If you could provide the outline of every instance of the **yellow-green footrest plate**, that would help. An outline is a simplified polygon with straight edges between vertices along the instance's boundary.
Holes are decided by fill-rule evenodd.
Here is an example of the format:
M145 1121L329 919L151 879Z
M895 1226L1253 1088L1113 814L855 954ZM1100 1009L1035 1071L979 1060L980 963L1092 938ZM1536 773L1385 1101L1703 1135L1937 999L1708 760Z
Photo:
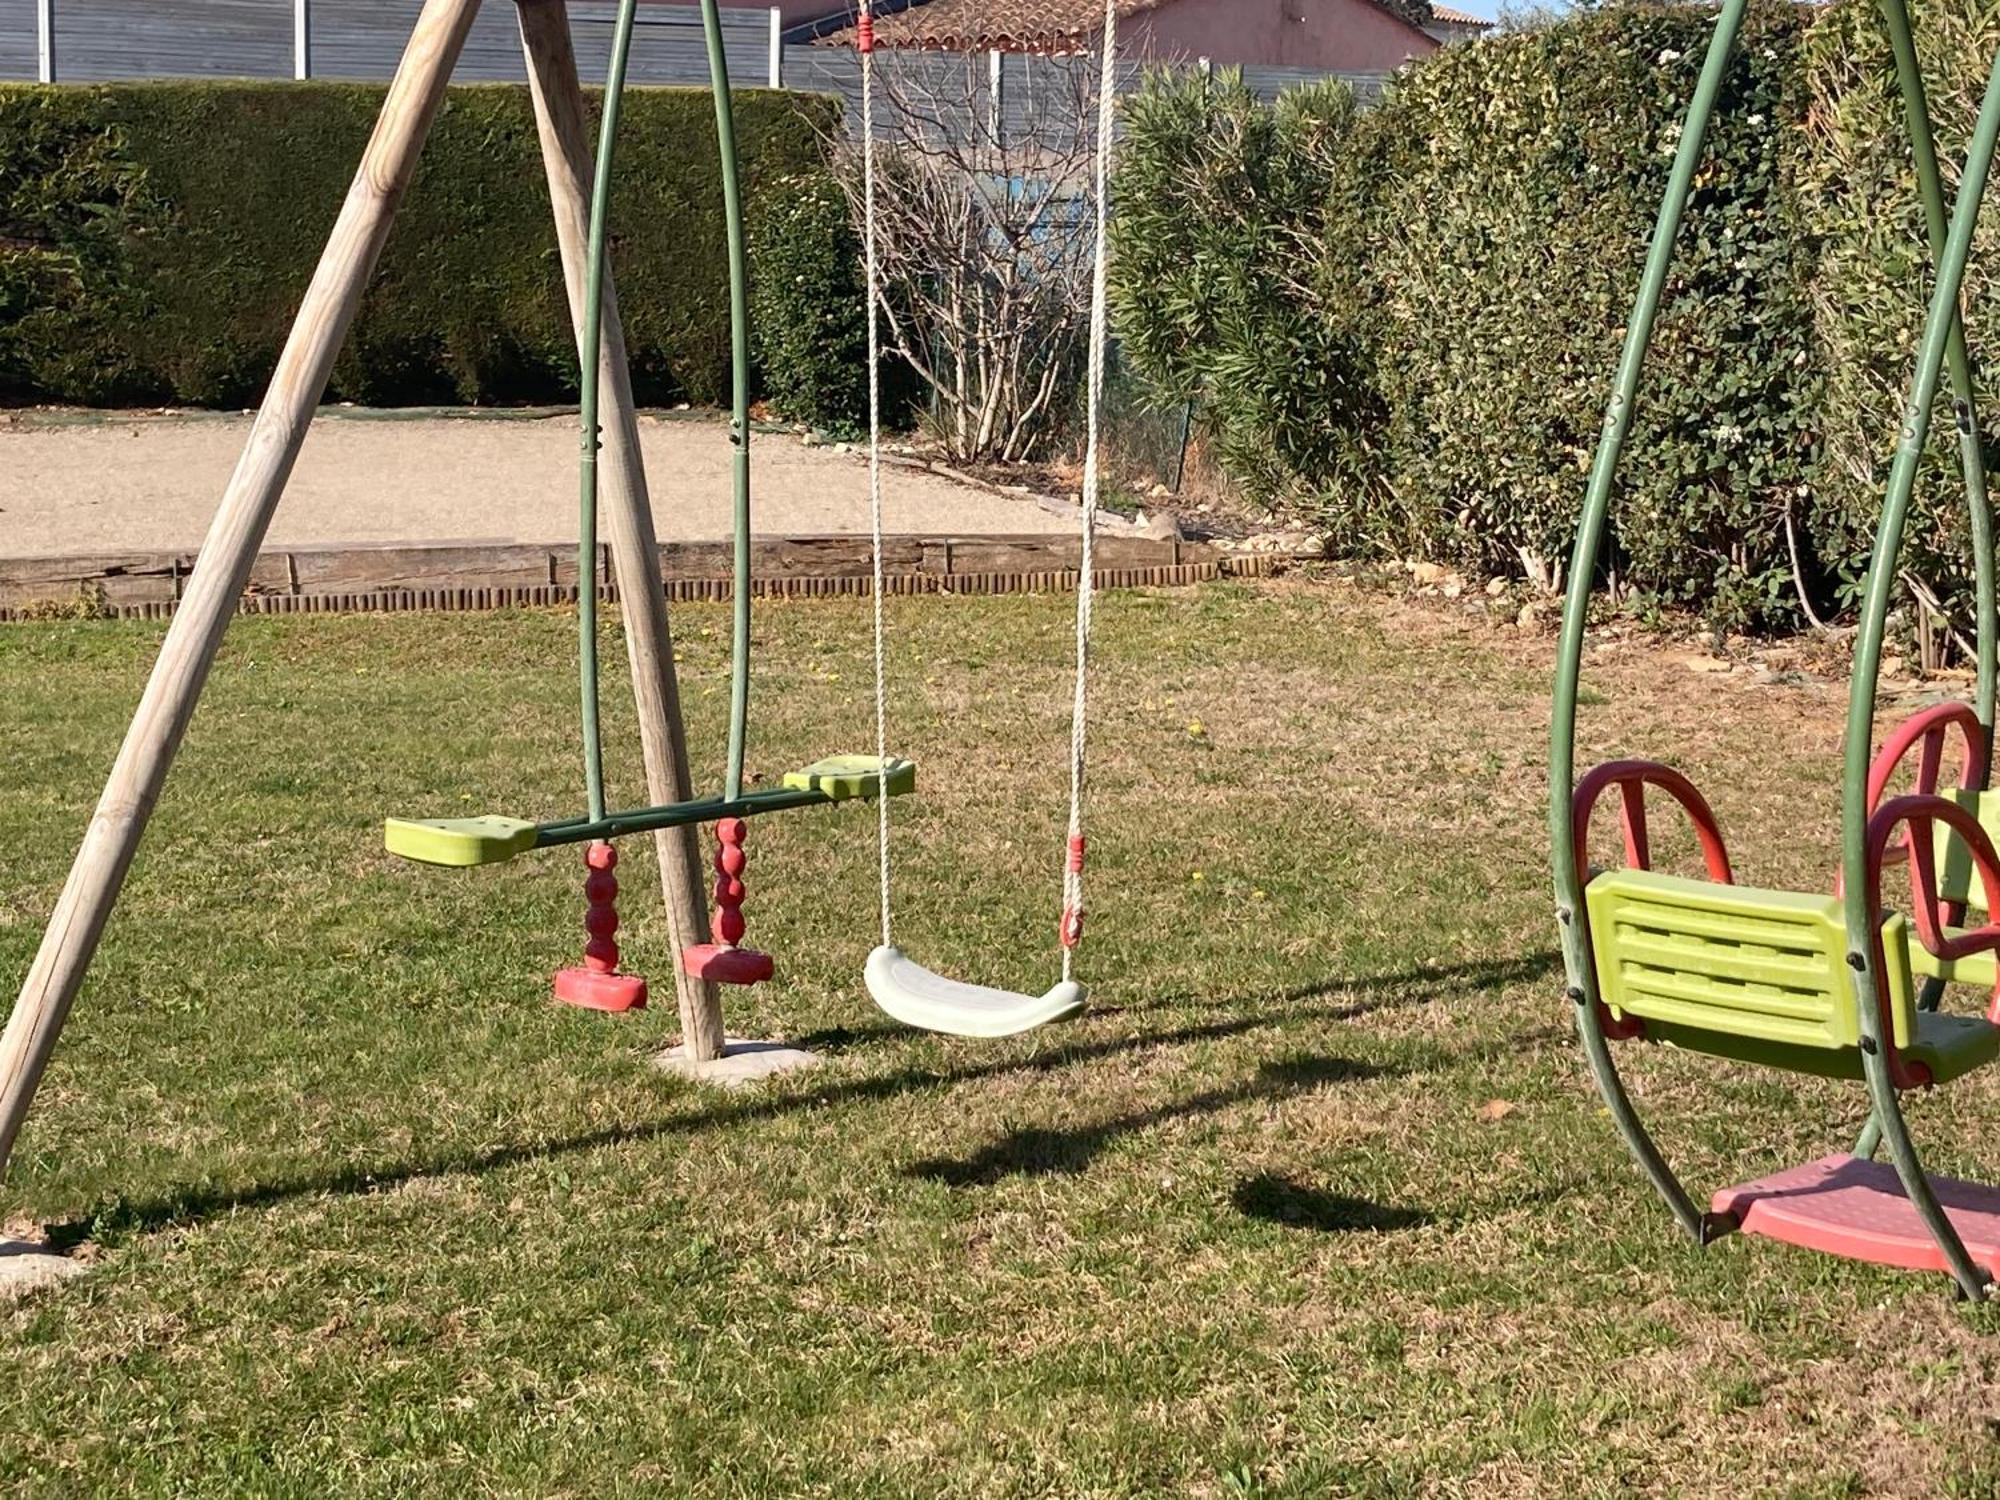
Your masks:
M1911 968L1919 975L1990 989L1996 983L1996 965L2000 965L2000 956L1991 951L1979 952L1954 960L1939 959L1924 949L1912 929L1909 945ZM1961 929L1950 929L1946 936L1956 938L1964 935Z
M389 853L411 860L448 867L468 867L506 862L537 847L538 831L535 824L499 815L449 820L416 820L388 819L385 825L385 846Z
M890 797L907 795L915 792L917 767L913 761L891 756L885 761L870 755L835 755L785 775L783 784L787 789L819 792L836 801L877 795L877 787L885 784Z

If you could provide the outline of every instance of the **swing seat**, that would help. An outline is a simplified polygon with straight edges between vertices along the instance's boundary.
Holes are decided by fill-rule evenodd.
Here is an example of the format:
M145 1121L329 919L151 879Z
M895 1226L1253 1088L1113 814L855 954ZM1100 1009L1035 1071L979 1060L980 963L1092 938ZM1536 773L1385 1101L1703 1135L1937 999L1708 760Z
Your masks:
M786 773L782 783L787 790L817 792L836 802L879 795L879 788L886 782L888 796L894 797L912 794L916 789L916 763L893 755L884 760L871 755L844 754L825 758L797 771Z
M1615 1019L1640 1019L1649 1038L1691 1050L1782 1070L1843 1079L1863 1078L1860 1025L1851 973L1847 966L1844 914L1837 898L1714 883L1625 868L1596 876L1585 891L1601 997ZM1931 1083L1946 1083L2000 1058L2000 1029L1980 1018L1919 1011L1913 1002L1912 967L1923 946L1913 940L1907 918L1895 913L1884 918L1886 1004L1896 1051Z
M499 815L449 820L425 820L387 819L384 842L387 852L409 860L441 866L464 868L505 862L538 847L539 829L532 823Z
M870 955L865 968L866 986L877 1005L895 1020L922 1030L969 1038L997 1038L1015 1035L1079 1016L1087 1006L1087 988L1066 980L1040 996L1005 991L949 979L924 968L893 947L878 947Z

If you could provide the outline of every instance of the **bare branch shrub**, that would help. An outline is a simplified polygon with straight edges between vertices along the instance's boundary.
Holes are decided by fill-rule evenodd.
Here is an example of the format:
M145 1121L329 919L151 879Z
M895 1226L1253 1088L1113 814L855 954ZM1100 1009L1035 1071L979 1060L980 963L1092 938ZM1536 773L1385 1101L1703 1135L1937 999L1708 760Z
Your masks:
M878 292L887 351L911 367L931 399L928 426L951 459L968 463L1027 460L1044 450L1067 414L1088 327L1094 235L1092 204L1096 73L1090 58L1009 58L1005 118L993 109L985 55L886 51L877 54ZM832 160L858 227L863 219L862 141L845 134L830 143Z

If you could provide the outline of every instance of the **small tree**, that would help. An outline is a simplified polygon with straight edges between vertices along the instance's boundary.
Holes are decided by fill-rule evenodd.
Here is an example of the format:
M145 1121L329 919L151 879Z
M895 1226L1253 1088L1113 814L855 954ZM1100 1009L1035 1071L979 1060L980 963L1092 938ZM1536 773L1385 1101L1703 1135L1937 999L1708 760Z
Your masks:
M1029 87L1018 89L1002 120L992 106L983 55L877 53L878 293L886 345L916 376L931 399L929 426L950 457L961 462L1019 461L1043 451L1068 406L1065 396L1076 377L1089 316L1094 245L1095 63L1088 58L1034 59ZM863 143L843 135L830 143L835 170L857 225L863 221Z

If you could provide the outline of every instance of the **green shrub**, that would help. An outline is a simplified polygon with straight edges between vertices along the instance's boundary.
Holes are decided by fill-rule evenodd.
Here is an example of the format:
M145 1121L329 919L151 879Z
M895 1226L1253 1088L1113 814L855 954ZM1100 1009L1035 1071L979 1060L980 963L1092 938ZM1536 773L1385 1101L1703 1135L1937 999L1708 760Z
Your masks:
M1260 105L1236 74L1214 78L1156 70L1125 107L1126 136L1115 187L1113 310L1124 354L1163 405L1199 400L1220 460L1253 500L1273 508L1316 498L1322 506L1366 483L1365 449L1381 420L1363 321L1369 299L1357 280L1320 255L1333 219L1352 210L1354 106L1351 91L1337 82L1293 91L1272 110Z
M0 87L0 399L105 404L164 402L231 407L252 403L266 382L382 100L382 88L344 85L171 83L80 88ZM524 88L492 85L451 90L328 393L367 404L534 402L567 398L575 389L576 361L531 110ZM725 400L730 380L727 275L712 109L704 90L643 90L630 95L620 148L613 256L639 397L649 402ZM751 91L739 100L738 122L753 207L777 184L819 160L830 101Z
M1305 509L1350 553L1393 552L1554 579L1566 559L1628 312L1714 14L1680 6L1629 5L1473 47L1447 48L1406 73L1382 105L1357 119L1331 96L1298 96L1261 108L1235 82L1153 81L1128 107L1117 268L1119 335L1141 373L1167 398L1200 394L1221 461L1253 499ZM1771 619L1791 604L1783 518L1800 511L1815 431L1809 256L1795 221L1795 146L1804 112L1798 11L1776 2L1755 8L1731 70L1679 244L1644 383L1613 524L1613 564L1623 585L1666 603L1698 606L1731 623Z
M751 225L751 243L758 276L753 288L753 339L767 397L778 415L844 438L865 430L868 420L866 297L860 239L854 232L845 195L829 171L817 170L789 176L763 197L762 210Z

